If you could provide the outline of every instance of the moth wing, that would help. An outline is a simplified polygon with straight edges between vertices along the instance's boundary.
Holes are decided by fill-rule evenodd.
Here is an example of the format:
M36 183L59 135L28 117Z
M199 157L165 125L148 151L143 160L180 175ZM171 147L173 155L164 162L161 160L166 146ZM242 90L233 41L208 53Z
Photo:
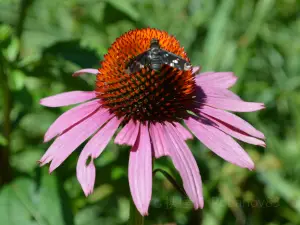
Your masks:
M187 71L188 70L192 67L190 63L184 59L177 55L171 52L165 51L167 50L160 49L160 53L159 53L161 57L162 61L162 63L178 69L183 71Z
M150 63L148 61L149 55L149 50L138 55L132 59L128 62L126 68L126 72L130 74L133 73L140 71L143 68Z

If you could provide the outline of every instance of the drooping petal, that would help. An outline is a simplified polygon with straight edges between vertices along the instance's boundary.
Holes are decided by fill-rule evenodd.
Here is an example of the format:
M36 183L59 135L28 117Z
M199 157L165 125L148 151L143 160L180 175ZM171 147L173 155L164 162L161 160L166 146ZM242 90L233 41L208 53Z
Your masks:
M46 133L44 137L44 142L48 142L49 141L56 136L61 134L64 131L73 125L79 122L83 119L88 116L93 112L98 109L100 105L99 100L93 100L93 101L81 104L67 111L60 116L55 121L49 128Z
M77 166L77 178L82 187L83 190L85 195L86 196L90 195L93 192L94 188L95 181L96 175L96 169L94 163L92 158L88 165L85 165L86 163L86 161L82 162L85 164L80 164L80 166L79 165L80 162L78 162ZM80 168L78 169L79 166Z
M119 126L122 120L114 117L102 128L96 133L86 145L80 154L79 159L77 165L77 177L79 181L86 196L93 192L94 184L94 180L91 180L92 178L91 174L94 173L93 168L94 168L93 161L96 158L101 154L109 142ZM90 158L91 162L87 165L87 162Z
M152 156L150 139L148 129L148 125L141 124L140 128L140 132L137 140L130 152L129 164L128 173L130 189L133 200L138 210L143 216L147 215L152 193Z
M133 146L135 142L138 135L139 128L140 124L137 120L137 122L135 122L131 119L122 129L118 134L115 139L114 142L117 144L123 145L125 144L131 146Z
M229 112L227 112L223 110L218 109L207 106L203 106L202 108L201 106L200 112L204 113L208 115L232 126L254 137L261 138L259 139L264 139L265 137L263 133L256 129L250 124L244 120L237 116Z
M113 117L110 121L101 128L86 145L82 151L83 155L89 155L93 158L97 158L102 152L109 142L119 126L123 119L124 118L118 119L117 117Z
M196 84L200 86L210 86L222 88L229 88L233 86L236 82L237 81L237 77L231 72L204 72L206 73L202 73L195 77Z
M80 123L73 127L65 133L64 133L56 139L43 156L40 161L41 165L43 165L52 161L50 167L50 173L59 166L75 149L89 137L98 129L109 119L113 116L105 109L101 109L96 112Z
M96 93L93 91L73 91L69 92L66 92L52 96L44 98L40 100L40 104L45 106L52 107L58 107L70 105L79 103L87 101L95 98L96 97Z
M97 75L99 73L98 69L86 68L88 69L82 69L77 71L72 74L72 76L80 76L80 75L88 73L91 74Z
M193 139L193 135L185 128L179 123L178 122L174 122L175 127L181 135L184 140Z
M211 120L214 124L215 122L215 127L228 134L235 138L247 143L255 145L260 145L258 146L266 147L265 142L259 139L253 137L243 132L241 132L230 125L228 124L223 123L216 119L205 114L201 113L199 114L209 120Z
M231 91L227 89L215 87L203 86L200 87L204 93L206 97L207 98L212 97L217 98L230 99L243 101L240 97Z
M165 138L164 132L165 132L161 123L151 123L149 129L151 141L152 141L154 154L155 158L160 158L160 157L168 155L168 145Z
M242 112L247 112L256 111L264 108L264 104L262 103L250 102L246 102L240 99L237 95L230 91L225 89L213 87L197 86L196 87L196 100L198 103L200 108L203 105L207 105L213 107L231 111Z
M183 185L186 192L189 197L193 203L195 209L202 208L204 204L202 192L202 184L199 169L195 160L190 150L185 142L180 135L180 133L174 128L172 124L166 122L165 131L165 135L168 137L167 140L169 144L169 155L173 161L174 165L179 172L183 181Z
M250 169L250 170L254 168L254 164L249 156L241 147L237 142L228 135L213 126L213 125L209 124L210 121L198 121L190 117L190 118L186 119L185 122L189 128L194 134L204 145L210 149L215 153L224 159L228 161L241 167Z
M257 111L265 108L263 103L249 102L227 98L224 98L224 96L217 97L207 96L207 97L203 103L203 99L201 99L200 103L203 104L213 107L221 109L226 110L237 112L248 112Z

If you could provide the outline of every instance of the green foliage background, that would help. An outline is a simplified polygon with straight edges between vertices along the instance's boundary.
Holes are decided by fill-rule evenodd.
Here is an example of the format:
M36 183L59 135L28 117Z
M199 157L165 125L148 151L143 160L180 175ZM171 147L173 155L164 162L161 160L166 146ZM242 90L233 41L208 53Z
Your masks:
M196 158L203 178L205 205L204 210L194 211L190 202L182 197L164 177L159 174L154 177L153 194L149 215L146 219L146 224L197 224L210 225L233 224L250 224L285 225L300 224L300 92L300 1L294 0L118 0L0 0L0 129L0 225L86 225L127 224L130 200L127 176L128 148L115 146L112 142L97 161L97 180L94 194L85 198L76 179L76 165L79 149L59 168L49 176L47 166L39 169L37 162L49 145L43 143L43 135L49 126L66 108L45 108L39 105L39 99L65 91L78 90L93 90L95 80L91 75L72 79L71 74L77 69L89 67L96 68L112 42L123 33L133 28L153 27L165 30L178 38L188 53L194 65L201 65L204 71L234 71L239 78L234 90L245 100L265 103L267 108L260 112L240 115L263 131L267 138L267 149L247 145L243 145L256 163L256 170L250 171L231 165L211 153L196 140L188 142ZM180 179L169 159L162 158L155 162L155 167L167 170L181 183Z

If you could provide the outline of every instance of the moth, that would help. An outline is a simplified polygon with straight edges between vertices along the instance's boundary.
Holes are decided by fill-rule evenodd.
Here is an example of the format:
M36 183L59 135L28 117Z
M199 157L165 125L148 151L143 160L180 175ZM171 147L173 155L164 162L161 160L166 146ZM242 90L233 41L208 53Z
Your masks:
M164 65L168 65L171 67L184 71L191 69L192 65L187 61L181 57L171 52L165 50L161 48L159 44L159 40L155 38L153 38L150 42L150 48L146 51L140 54L133 58L127 63L125 72L129 74L137 72L141 70L142 68L147 67L155 71L159 71L162 67Z

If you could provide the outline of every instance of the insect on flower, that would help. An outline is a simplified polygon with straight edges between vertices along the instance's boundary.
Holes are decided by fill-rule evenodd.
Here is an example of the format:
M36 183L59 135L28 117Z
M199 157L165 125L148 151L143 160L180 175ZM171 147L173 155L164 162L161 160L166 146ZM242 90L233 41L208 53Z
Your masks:
M180 70L186 71L192 68L191 64L186 60L177 55L165 50L161 49L159 44L159 40L155 38L152 38L150 44L150 49L142 53L130 60L128 64L127 65L126 72L129 73L134 73L139 71L146 66L147 66L156 71L160 70L161 69L163 64L176 68Z
M184 189L194 205L195 209L203 207L202 183L197 163L185 141L193 138L192 133L207 147L220 157L238 166L250 169L254 169L254 163L246 152L233 138L255 145L265 146L264 134L245 121L228 111L241 112L247 112L256 111L264 108L263 103L246 102L228 89L235 84L237 78L230 72L212 72L198 73L200 67L193 67L189 69L189 59L184 49L174 37L163 31L148 28L129 31L118 38L109 49L103 60L99 69L83 69L75 72L74 76L88 73L96 75L96 87L94 91L72 91L59 94L42 99L40 104L50 107L56 107L79 104L63 114L53 123L45 134L44 141L55 140L40 160L41 166L50 163L50 172L56 169L77 148L85 141L89 139L80 154L77 165L77 177L86 196L93 192L96 176L94 161L100 155L119 128L121 129L114 139L115 144L132 146L129 155L128 175L130 191L134 202L141 215L147 215L152 193L152 159L164 156L169 157L181 176ZM173 65L173 56L179 61ZM130 73L125 72L129 67Z

